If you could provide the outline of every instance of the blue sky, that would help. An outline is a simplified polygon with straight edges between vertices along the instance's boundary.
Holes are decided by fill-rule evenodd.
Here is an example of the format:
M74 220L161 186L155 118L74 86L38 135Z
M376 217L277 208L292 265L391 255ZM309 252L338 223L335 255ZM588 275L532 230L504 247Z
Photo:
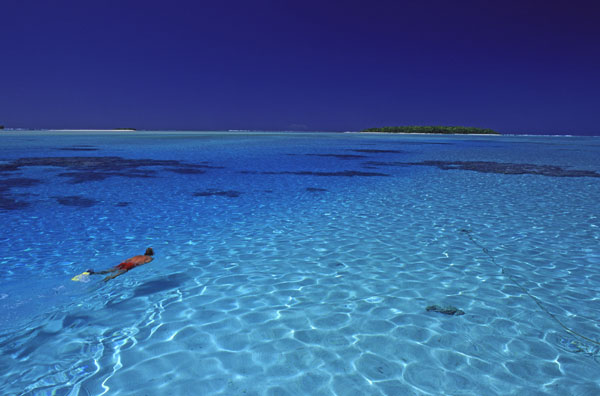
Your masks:
M216 130L237 129L346 131L388 125L459 125L492 128L504 133L599 134L600 84L600 4L592 1L352 1L125 1L53 1L3 0L0 42L0 123L8 127L182 129Z

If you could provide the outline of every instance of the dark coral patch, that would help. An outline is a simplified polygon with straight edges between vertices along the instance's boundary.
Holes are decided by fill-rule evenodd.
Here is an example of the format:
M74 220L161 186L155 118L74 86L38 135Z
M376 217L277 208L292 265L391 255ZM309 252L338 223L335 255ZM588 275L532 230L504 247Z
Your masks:
M129 169L137 169L142 167L203 168L221 168L204 164L185 164L179 161L173 160L133 159L127 159L116 156L104 156L102 157L41 157L21 158L6 164L0 165L0 171L12 171L17 170L23 167L34 166L50 166L67 168L72 170L113 171L121 171Z
M41 180L29 178L8 178L0 180L0 191L11 188L16 187L29 187L37 185L41 183Z
M389 161L368 161L363 163L364 168L370 168L384 166L407 166L411 165L411 164L403 162Z
M194 193L193 196L198 197L219 196L234 198L235 198L239 197L242 193L238 191L233 190L229 190L225 191L213 189L207 189L209 190Z
M0 164L0 173L9 172L14 172L19 170L20 168L19 166L11 162L12 163L4 163Z
M317 176L344 177L350 177L361 176L365 177L380 176L390 176L387 174L375 172L366 172L346 170L347 171L329 172L302 171L290 172L281 172L281 174L307 175L313 176Z
M404 141L399 144L404 145L451 145L454 143L440 142L417 142L419 141L411 142Z
M307 187L306 190L306 191L311 192L324 192L328 191L327 189L311 187Z
M11 162L9 165L13 168L19 169L23 167L36 166L50 166L67 168L75 170L122 171L120 170L133 169L141 167L158 166L179 166L181 162L172 160L131 159L126 159L116 156L104 156L102 157L39 157L21 158Z
M98 201L91 199L83 197L77 196L54 196L53 198L57 199L58 203L65 206L84 207L90 207L98 203Z
M11 198L4 195L0 195L0 210L7 210L5 211L14 210L18 210L23 209L30 206L28 202L16 200Z
M204 170L193 168L167 168L166 171L172 172L180 174L203 174L207 172Z
M600 173L594 171L565 169L558 166L549 165L524 164L491 162L481 161L422 161L424 162L404 163L401 165L411 165L434 166L444 170L465 170L474 171L482 173L491 173L511 175L522 175L526 174L547 176L552 177L600 177Z
M330 157L345 160L353 160L358 159L367 158L367 156L354 154L306 154L306 156L307 156ZM360 151L358 150L353 150L356 151Z
M193 168L198 169L225 169L225 167L223 166L219 166L209 165L205 162L198 164L188 164L180 163L179 168L189 169Z
M29 187L37 185L41 183L41 181L37 179L25 178L8 178L4 179L0 179L0 209L5 210L17 210L25 208L31 205L27 202L17 200L12 197L10 193L10 189L17 187Z
M143 178L147 178L154 177L156 172L151 170L133 170L126 173L124 172L96 172L90 171L70 172L60 173L58 176L70 178L70 183L74 184L78 184L86 182L101 181L111 177Z
M104 180L112 175L111 173L101 172L89 172L84 171L80 172L68 172L57 174L61 177L66 177L71 179L70 182L74 184L84 183L85 182L100 181Z
M219 169L223 167L212 166L205 163L199 164L188 164L173 160L129 159L115 156L93 157L41 157L21 158L8 163L0 164L0 172L12 172L17 171L24 167L42 166L65 168L69 171L62 173L58 176L71 178L71 182L75 184L94 181L100 181L110 177L147 178L155 176L157 170L147 169L149 167L160 167L168 171L186 174L199 174L204 173L206 169ZM92 147L77 146L68 149L92 149Z
M396 153L400 154L405 153L405 151L399 150L393 150L385 149L387 150L379 149L354 149L351 151L365 153L377 154L392 153Z
M82 146L74 146L72 147L68 147L58 148L58 150L65 151L98 151L99 149L94 147Z
M274 175L299 175L318 176L343 177L347 177L362 176L366 177L373 176L389 176L389 174L380 173L376 172L366 172L346 170L346 171L331 172L309 171L283 171L279 172L269 171L262 171L264 172L254 171L245 170L238 173L245 174L251 174Z

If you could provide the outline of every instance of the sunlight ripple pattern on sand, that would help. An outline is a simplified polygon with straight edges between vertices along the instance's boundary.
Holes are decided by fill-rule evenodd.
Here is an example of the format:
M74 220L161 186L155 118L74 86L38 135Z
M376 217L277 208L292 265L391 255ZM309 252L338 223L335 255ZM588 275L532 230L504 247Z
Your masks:
M599 348L564 331L507 277L509 273L567 326L593 338L599 333L600 269L599 179L590 177L555 177L531 174L508 174L392 164L431 161L479 161L551 165L600 172L600 144L590 138L550 138L428 137L333 134L265 134L253 135L185 134L141 135L135 137L70 135L47 140L43 135L27 150L16 135L0 152L3 164L25 157L65 157L68 147L95 147L91 155L135 159L145 177L115 176L73 184L60 176L64 169L32 166L8 173L42 182L12 187L0 191L6 199L30 204L2 211L7 223L0 235L2 331L0 335L0 393L8 395L164 395L567 395L600 394ZM155 247L156 261L109 282L75 283L68 279L88 268L103 269L148 247ZM202 167L202 172L173 172L145 160L174 161ZM425 310L435 304L460 308L466 314L455 317ZM56 197L82 197L97 202L90 206L63 205ZM472 243L463 229L467 228L488 253ZM93 161L76 165L95 173ZM490 258L505 267L505 274ZM578 149L576 156L564 149Z

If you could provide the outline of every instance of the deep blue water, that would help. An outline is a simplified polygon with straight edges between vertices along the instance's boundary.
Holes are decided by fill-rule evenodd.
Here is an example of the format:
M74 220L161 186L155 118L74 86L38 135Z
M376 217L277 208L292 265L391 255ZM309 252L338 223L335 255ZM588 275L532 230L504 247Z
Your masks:
M143 132L130 133L4 132L0 136L0 395L599 395L600 388L600 137L443 136L315 133L223 133ZM87 268L106 269L150 247L156 251L155 260L105 284L99 276L86 283L69 280ZM426 308L435 305L460 309L465 315L448 315Z

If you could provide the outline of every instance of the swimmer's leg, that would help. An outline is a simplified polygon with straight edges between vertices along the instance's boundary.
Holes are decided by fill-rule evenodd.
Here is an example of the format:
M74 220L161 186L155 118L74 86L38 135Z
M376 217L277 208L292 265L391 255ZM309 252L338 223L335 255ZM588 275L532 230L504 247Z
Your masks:
M91 275L102 274L106 274L118 271L118 268L114 267L109 269L101 271L97 271L97 272L92 269L89 269L85 272L87 272Z
M104 282L106 282L129 271L126 270L124 269L119 270L115 269L115 270L109 272L116 272L115 274L108 276L103 279Z

